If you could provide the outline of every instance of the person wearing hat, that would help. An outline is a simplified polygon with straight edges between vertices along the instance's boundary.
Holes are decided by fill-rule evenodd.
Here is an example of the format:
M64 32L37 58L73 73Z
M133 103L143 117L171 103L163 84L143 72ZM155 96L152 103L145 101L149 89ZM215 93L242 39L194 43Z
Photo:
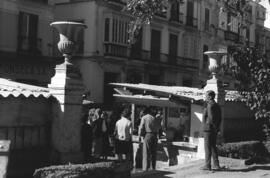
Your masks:
M205 165L200 169L205 170L211 170L211 169L215 170L220 169L220 168L217 151L216 142L217 135L219 131L221 122L221 109L219 105L215 102L215 92L211 90L210 90L206 92L206 96L205 98L206 102L206 106L204 110L203 117L203 125L204 137L205 157ZM211 168L211 156L213 159L213 165Z

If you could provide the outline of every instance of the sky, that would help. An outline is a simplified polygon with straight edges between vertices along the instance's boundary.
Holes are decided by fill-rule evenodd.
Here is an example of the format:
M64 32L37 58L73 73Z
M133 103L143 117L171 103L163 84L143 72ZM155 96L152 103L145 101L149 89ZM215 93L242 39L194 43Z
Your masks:
M268 0L261 0L260 4L262 5L267 9L266 18L264 25L265 27L270 28L270 5Z

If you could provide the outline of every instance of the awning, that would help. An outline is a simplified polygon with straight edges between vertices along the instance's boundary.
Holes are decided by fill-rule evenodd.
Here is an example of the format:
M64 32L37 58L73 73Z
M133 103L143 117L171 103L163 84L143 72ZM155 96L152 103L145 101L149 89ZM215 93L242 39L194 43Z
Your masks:
M161 98L156 97L147 95L127 95L115 94L112 96L116 97L116 101L119 102L124 102L136 104L141 105L157 106L162 107L166 106L169 107L175 107L180 106L176 103L169 100L171 99L163 97Z
M17 97L21 96L28 97L32 96L35 97L43 97L48 98L52 96L50 93L48 88L40 87L32 85L25 84L8 80L6 79L0 78L0 95L4 97L8 97L10 96Z
M144 91L150 91L155 93L154 97L164 96L164 95L169 97L173 96L174 98L178 98L181 100L185 100L196 101L200 102L204 100L204 96L205 94L203 89L191 87L173 86L165 86L155 85L145 84L139 83L141 84L120 83L109 83L112 85L116 87L115 90L118 94L126 97L133 96L133 94L127 89L134 89ZM232 102L243 102L246 100L244 96L238 91L230 90L225 90L225 101ZM139 97L136 98L139 99Z

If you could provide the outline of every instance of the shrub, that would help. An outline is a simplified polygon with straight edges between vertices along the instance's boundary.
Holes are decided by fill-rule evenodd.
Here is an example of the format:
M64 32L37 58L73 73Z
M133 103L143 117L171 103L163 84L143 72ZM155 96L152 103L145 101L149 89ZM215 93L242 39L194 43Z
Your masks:
M249 159L256 156L263 156L269 154L265 147L263 143L259 141L244 141L246 142L241 142L227 143L218 146L218 152L220 156L222 156L241 159Z
M129 177L130 171L129 167L128 169L129 164L124 163L124 164L113 162L102 162L98 163L90 164L63 165L53 166L37 169L34 173L33 177L36 178L85 178L89 177L94 178L112 178L121 176L125 177Z

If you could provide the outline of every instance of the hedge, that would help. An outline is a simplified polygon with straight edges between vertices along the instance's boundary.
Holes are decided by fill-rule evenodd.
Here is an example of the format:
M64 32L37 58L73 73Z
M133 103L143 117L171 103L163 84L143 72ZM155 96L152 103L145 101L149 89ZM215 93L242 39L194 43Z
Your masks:
M248 159L252 158L256 156L262 156L269 155L269 154L263 143L259 141L243 141L245 142L242 142L226 143L218 146L218 154L221 156L229 157L231 158Z
M85 178L89 177L94 178L126 178L130 177L130 165L124 162L117 162L119 163L113 162L102 162L98 163L88 164L62 165L52 166L38 169L35 171L33 177L36 178Z

